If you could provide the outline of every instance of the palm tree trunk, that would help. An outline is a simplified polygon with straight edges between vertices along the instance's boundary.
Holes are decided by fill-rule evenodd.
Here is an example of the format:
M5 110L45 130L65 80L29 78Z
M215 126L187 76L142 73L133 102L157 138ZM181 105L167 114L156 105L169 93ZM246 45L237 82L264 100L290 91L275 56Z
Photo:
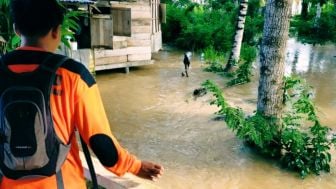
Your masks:
M239 60L241 48L243 37L244 28L245 24L245 21L247 13L248 4L248 0L241 0L240 2L239 9L239 13L237 18L236 31L234 37L233 45L231 53L227 63L224 69L224 73L225 72L231 71L232 68Z
M284 92L283 87L283 79L285 67L285 54L286 44L288 37L289 21L292 3L292 0L268 0L266 6L265 19L262 42L260 50L260 76L258 92L258 96L257 111L268 117L280 118L283 110L283 96Z

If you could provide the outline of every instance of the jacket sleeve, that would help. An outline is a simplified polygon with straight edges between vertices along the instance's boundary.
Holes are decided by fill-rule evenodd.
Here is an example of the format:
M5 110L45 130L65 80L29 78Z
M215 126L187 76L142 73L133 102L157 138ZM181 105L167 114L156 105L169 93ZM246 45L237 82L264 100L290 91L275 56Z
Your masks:
M141 165L141 161L124 149L118 142L116 138L112 135L107 117L104 109L99 91L96 83L89 85L79 79L77 86L77 95L74 110L75 108L75 124L80 134L84 140L90 147L104 167L119 176L123 176L127 171L136 174L139 172Z

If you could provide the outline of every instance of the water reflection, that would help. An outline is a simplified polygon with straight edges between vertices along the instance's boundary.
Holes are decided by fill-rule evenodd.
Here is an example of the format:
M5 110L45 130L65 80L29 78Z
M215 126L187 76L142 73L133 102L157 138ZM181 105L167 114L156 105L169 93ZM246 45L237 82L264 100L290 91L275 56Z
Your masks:
M311 47L312 46L299 43L294 39L289 39L287 43L287 47L286 56L287 54L286 61L286 68L285 73L288 75L292 73L294 73L307 72L307 71L309 67L309 63L311 62L310 57L311 51Z
M287 55L286 60L286 74L297 73L303 73L304 76L316 73L323 73L334 72L336 68L335 66L336 56L336 51L335 53L336 47L333 45L315 45L303 44L298 42L293 38L288 40L286 54Z
M333 45L316 45L302 44L298 42L294 39L290 39L288 42L286 65L286 75L293 73L301 76L307 80L309 84L313 86L315 91L315 101L321 111L322 119L325 119L326 123L330 125L331 127L336 128L336 120L332 117L336 107L336 87L335 83L336 75L336 47Z

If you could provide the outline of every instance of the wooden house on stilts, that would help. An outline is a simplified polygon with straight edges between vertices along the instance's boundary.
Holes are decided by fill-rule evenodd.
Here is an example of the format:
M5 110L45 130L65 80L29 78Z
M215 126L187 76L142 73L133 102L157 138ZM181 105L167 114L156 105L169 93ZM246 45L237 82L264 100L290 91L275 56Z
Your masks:
M118 68L125 68L128 73L129 67L145 65L154 63L153 62L151 53L156 52L162 48L162 41L161 24L165 19L165 8L164 4L160 4L160 0L142 0L116 1L100 0L96 1L86 0L60 0L68 9L77 10L86 10L87 16L80 17L79 24L82 28L75 35L76 41L71 42L72 46L71 50L63 51L69 56L86 64L91 71L95 71Z

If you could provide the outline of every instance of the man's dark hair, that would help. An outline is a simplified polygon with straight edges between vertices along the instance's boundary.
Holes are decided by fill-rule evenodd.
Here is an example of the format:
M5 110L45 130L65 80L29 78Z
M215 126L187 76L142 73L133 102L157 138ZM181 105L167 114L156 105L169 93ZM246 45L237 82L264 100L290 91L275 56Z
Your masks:
M62 24L64 17L64 8L60 6L56 0L11 0L10 8L11 16L15 25L16 29L24 36L29 37L39 37L44 36L52 29L56 29L58 25Z

